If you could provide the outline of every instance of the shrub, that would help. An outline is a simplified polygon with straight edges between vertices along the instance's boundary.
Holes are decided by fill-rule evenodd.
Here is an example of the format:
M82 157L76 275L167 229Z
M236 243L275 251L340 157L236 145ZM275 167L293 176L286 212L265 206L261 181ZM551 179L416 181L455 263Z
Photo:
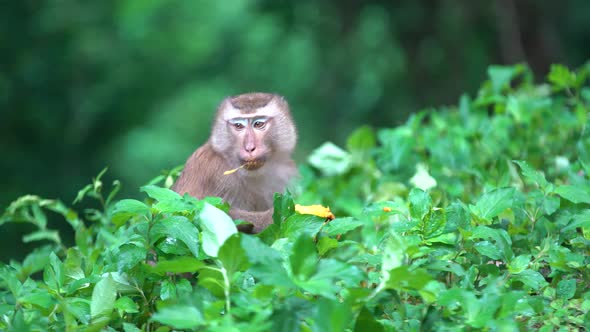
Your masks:
M176 172L160 176L140 190L148 196L143 200L115 199L120 183L116 182L108 191L101 180L103 172L78 194L75 202L94 199L97 207L78 212L61 202L30 195L15 200L1 217L0 224L15 222L32 224L36 230L22 238L24 242L37 241L40 245L21 262L0 263L0 328L13 330L166 331L173 329L220 331L369 331L474 329L493 330L579 330L590 324L589 256L590 240L590 137L586 129L590 97L590 88L586 85L590 65L573 72L558 64L552 67L546 84L535 84L526 65L507 67L491 66L488 79L474 98L461 96L458 106L418 112L402 126L374 131L366 126L353 132L343 149L329 142L316 149L301 168L302 175L295 196L296 203L329 205L338 217L331 221L295 212L292 194L275 195L274 224L257 236L237 233L234 222L223 212L229 208L217 198L198 200L169 191ZM47 227L48 213L61 215L75 232L75 245L65 245L57 232Z

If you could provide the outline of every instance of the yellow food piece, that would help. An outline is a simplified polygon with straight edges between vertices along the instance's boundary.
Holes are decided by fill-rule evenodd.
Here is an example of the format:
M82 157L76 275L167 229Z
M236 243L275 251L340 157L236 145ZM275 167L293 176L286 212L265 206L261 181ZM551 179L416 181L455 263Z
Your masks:
M389 207L384 207L383 210L385 212L391 212L391 208Z
M223 175L227 175L232 174L238 171L239 169L244 167L245 165L246 164L242 165L237 168L230 170L224 172Z
M335 218L334 214L330 211L329 207L325 207L321 205L311 205L305 206L297 204L295 206L295 211L299 213L300 214L304 214L313 215L332 220Z

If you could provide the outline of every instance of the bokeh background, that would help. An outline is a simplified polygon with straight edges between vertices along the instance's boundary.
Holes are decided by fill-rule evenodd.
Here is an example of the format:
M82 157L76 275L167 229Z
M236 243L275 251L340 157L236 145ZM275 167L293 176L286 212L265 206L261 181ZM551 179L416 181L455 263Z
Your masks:
M284 95L290 103L301 134L296 160L303 161L311 150L328 139L340 145L351 130L362 124L388 128L405 121L410 113L426 108L456 103L461 93L473 93L486 77L487 65L526 62L542 81L552 62L577 67L590 57L590 0L541 1L533 0L461 1L406 0L398 1L235 0L229 1L150 0L54 1L22 0L0 3L0 207L1 211L16 197L30 193L71 203L79 189L107 165L106 184L117 178L124 183L119 197L139 196L138 187L165 170L182 164L190 153L207 139L214 110L224 96L254 91L268 91ZM19 231L4 227L0 238L12 238Z

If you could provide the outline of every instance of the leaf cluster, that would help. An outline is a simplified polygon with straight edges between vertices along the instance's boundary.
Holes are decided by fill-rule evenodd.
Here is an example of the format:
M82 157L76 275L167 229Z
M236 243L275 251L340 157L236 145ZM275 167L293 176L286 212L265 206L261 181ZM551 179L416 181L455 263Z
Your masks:
M274 223L257 236L237 233L236 223L227 216L228 206L217 198L197 199L168 190L175 174L162 175L143 188L145 200L115 199L120 183L116 181L107 193L100 174L75 199L96 201L96 207L79 212L59 201L28 195L15 200L0 218L0 225L8 222L29 223L36 229L22 241L39 241L40 246L23 260L0 265L0 330L172 331L313 331L524 330L581 330L590 323L589 255L590 241L590 139L586 130L590 96L587 79L590 66L574 71L554 65L545 84L535 84L526 65L508 67L493 66L475 98L462 96L457 106L419 112L401 126L377 130L362 126L349 137L345 150L329 142L312 152L306 165L301 166L302 178L295 199L289 193L275 195ZM75 232L75 245L64 245L58 233L47 227L47 215L60 214ZM328 204L337 217L333 220L296 213L294 204Z

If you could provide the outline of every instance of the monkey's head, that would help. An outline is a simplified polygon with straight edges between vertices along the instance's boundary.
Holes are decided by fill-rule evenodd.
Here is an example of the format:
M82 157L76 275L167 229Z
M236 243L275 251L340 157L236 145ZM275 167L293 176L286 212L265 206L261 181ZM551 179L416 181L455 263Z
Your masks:
M296 131L287 102L281 96L267 93L249 93L226 98L218 107L216 119L213 125L210 142L214 150L222 155L231 166L242 166L248 170L257 170L275 158L289 156L295 148L297 136Z

